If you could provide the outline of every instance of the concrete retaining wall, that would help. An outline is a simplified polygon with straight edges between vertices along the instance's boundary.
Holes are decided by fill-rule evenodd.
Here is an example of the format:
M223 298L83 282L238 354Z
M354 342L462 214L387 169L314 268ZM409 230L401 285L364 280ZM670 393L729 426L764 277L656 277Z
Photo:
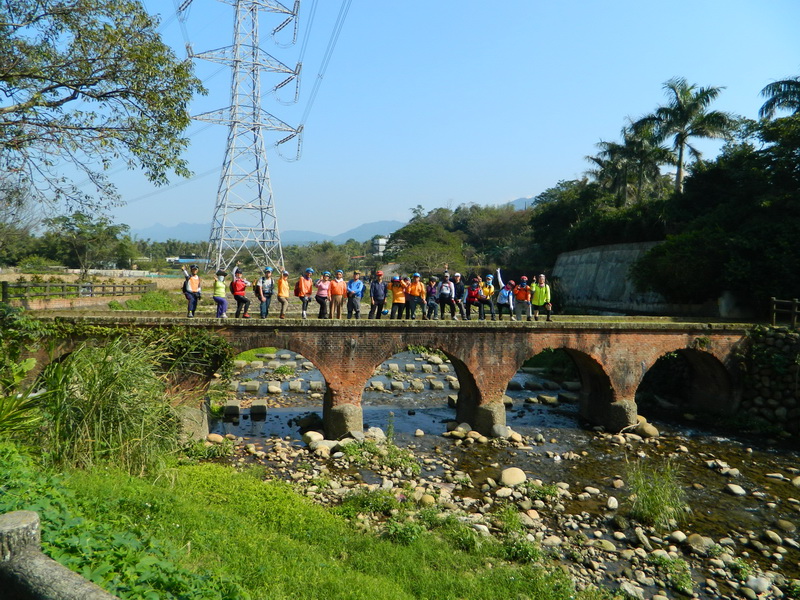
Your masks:
M40 525L38 513L29 511L18 511L0 515L0 596L5 600L119 600L112 595L45 555L41 551Z
M659 242L645 242L643 243L619 244L595 247L559 254L552 274L557 281L556 288L558 300L564 309L590 310L601 313L644 314L694 316L721 316L717 301L701 305L668 304L660 294L637 292L628 276L631 265Z

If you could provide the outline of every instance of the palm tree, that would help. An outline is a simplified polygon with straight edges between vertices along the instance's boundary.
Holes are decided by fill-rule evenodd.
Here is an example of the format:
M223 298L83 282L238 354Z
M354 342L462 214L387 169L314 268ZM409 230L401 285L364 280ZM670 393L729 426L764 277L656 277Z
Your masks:
M622 135L623 143L601 141L596 145L600 152L595 156L587 156L586 159L595 164L597 168L589 172L601 186L615 194L621 206L627 206L630 189L633 188L636 201L641 201L646 183L657 180L660 174L660 166L664 164L674 164L671 151L660 144L654 133L652 125L641 124L637 129L632 124L623 128Z
M675 185L676 192L681 192L683 188L684 168L687 152L695 161L701 157L701 152L690 143L691 138L726 138L735 125L734 118L726 112L707 110L710 103L715 100L723 88L719 87L697 87L695 83L690 86L684 78L673 78L664 83L664 87L668 99L667 104L656 109L654 114L646 116L634 124L636 130L646 127L652 127L657 140L672 138L672 146L676 156L677 167Z
M761 91L761 96L768 98L759 111L759 116L763 118L771 119L777 109L786 109L791 111L795 114L800 114L800 76L774 82L764 87Z

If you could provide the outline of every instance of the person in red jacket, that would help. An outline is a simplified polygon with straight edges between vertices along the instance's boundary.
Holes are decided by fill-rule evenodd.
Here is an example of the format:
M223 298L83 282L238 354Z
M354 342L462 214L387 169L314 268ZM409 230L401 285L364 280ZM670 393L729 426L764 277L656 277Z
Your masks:
M249 309L250 301L246 296L246 291L250 284L250 282L245 279L241 270L237 270L234 279L231 283L230 289L237 304L237 309L235 315L236 319L240 317L246 318L250 318L248 311Z

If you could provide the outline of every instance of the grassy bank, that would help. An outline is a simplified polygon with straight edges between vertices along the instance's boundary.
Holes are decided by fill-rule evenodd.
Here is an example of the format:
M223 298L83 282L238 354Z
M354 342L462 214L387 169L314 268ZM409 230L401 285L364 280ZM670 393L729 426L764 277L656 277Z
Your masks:
M124 598L226 598L257 599L306 598L391 599L414 598L510 598L563 599L576 597L568 577L559 569L536 562L508 562L503 545L484 538L465 551L459 547L457 536L444 536L425 530L401 543L359 531L346 520L296 494L287 484L261 480L261 470L240 472L228 466L204 464L171 468L153 482L109 471L72 471L55 478L39 469L8 445L0 447L3 467L0 471L0 511L35 509L42 515L45 550L58 560ZM607 596L595 590L577 596L594 599Z

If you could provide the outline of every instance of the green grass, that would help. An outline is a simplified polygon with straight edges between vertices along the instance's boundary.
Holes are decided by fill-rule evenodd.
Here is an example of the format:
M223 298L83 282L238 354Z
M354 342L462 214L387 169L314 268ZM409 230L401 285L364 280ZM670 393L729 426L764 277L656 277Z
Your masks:
M173 598L249 600L314 599L480 599L501 598L553 600L602 597L595 590L577 594L564 572L537 561L532 547L510 550L499 543L478 536L465 525L447 517L431 532L425 526L396 519L383 535L359 532L341 517L299 495L286 483L262 480L263 470L238 471L225 465L207 464L174 467L151 482L113 470L69 471L55 479L5 445L0 445L0 490L0 511L37 510L42 517L46 553L123 598ZM510 555L527 563L506 562Z
M648 464L640 460L628 466L627 478L631 493L631 502L630 515L636 520L663 530L667 529L684 520L686 516L686 496L680 482L680 470L674 461L669 459L655 464Z
M185 298L181 295L163 289L143 293L140 298L126 300L122 303L115 300L109 301L109 308L113 310L123 310L146 311L169 312L180 310L185 310L187 304Z
M269 347L265 347L261 348L257 348L246 351L241 353L234 358L237 360L241 360L250 361L259 360L256 354L273 354L277 352L277 348Z

